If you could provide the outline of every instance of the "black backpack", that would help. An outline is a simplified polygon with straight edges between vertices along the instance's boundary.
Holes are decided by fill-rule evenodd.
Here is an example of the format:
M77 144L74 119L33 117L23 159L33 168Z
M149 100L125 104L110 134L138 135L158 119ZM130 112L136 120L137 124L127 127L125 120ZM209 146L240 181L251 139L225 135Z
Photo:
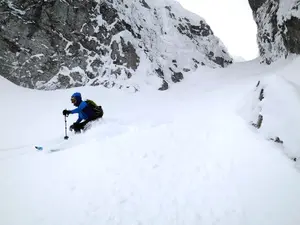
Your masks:
M102 107L97 105L95 102L89 99L88 98L85 102L89 105L88 106L92 108L96 115L96 117L102 117L104 113Z

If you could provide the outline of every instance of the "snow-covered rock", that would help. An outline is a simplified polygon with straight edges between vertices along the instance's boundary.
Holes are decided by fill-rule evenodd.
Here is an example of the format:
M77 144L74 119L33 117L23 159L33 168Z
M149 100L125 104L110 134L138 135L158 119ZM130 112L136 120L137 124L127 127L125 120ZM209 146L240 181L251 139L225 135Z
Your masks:
M262 62L269 64L281 58L285 58L291 53L296 54L300 54L300 11L299 7L300 5L300 1L296 0L249 0L249 3L253 11L254 18L257 24L258 28L257 36L260 54L262 58Z
M295 58L290 63L290 59L288 60L288 64L284 66L280 66L277 71L274 70L270 75L259 80L253 91L245 98L243 107L241 108L242 116L262 134L266 139L274 141L280 145L284 153L290 158L294 160L300 159L300 109L300 80L298 74L300 62L300 58Z
M223 44L213 33L210 27L202 18L183 9L179 3L171 0L92 0L88 1L76 0L42 0L31 0L25 1L5 0L0 3L1 22L0 27L0 74L16 84L31 88L42 89L53 89L74 87L88 85L102 85L106 87L129 88L136 91L147 85L162 90L168 89L171 84L180 82L189 71L195 71L199 66L218 67L225 67L233 62Z

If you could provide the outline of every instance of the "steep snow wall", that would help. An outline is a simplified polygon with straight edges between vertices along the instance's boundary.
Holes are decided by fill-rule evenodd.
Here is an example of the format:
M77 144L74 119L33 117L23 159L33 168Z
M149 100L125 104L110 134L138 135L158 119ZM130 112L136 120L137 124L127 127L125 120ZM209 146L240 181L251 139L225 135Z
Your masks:
M257 84L244 100L244 104L240 111L245 119L261 133L266 139L271 140L277 143L288 157L293 160L299 160L299 167L300 165L300 131L300 81L298 73L300 65L300 58L297 57L293 59L289 59L285 66L281 66L280 68L275 70L268 75L259 80Z

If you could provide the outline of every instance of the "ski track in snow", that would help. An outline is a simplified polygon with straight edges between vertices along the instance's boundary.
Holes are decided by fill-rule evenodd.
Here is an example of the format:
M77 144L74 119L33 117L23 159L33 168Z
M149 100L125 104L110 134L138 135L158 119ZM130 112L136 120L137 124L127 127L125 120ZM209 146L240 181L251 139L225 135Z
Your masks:
M106 102L109 113L105 114L104 119L92 129L79 136L70 135L70 139L63 144L66 150L50 154L45 151L39 152L30 147L13 151L0 151L0 200L0 224L11 225L20 224L24 225L83 224L93 225L106 224L154 224L255 225L296 225L300 224L299 175L292 163L271 143L266 141L251 130L238 114L238 107L244 95L255 86L258 76L265 72L264 68L252 69L253 77L247 68L253 68L254 62L238 64L225 70L217 70L209 75L207 79L196 77L188 79L170 91L162 94L151 93L131 95L121 99L113 98ZM49 134L55 142L57 136L50 130ZM120 109L114 105L114 101L118 101ZM69 95L63 94L68 101ZM244 78L240 74L243 68Z

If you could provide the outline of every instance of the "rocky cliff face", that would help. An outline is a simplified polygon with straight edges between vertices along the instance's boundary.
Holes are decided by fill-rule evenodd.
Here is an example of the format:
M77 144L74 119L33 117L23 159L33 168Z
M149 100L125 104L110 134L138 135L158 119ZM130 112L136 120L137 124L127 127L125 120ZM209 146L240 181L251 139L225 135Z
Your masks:
M287 57L291 53L296 54L300 54L300 0L249 0L249 3L253 11L254 18L257 24L258 28L258 42L261 58L262 56L262 62L269 64L282 57Z
M47 0L2 0L0 4L0 74L16 84L31 88L42 89L51 89L66 88L87 85L102 85L106 87L129 88L137 91L144 84L154 85L158 90L167 90L170 84L178 82L184 78L184 74L201 66L216 67L224 67L233 62L222 44L203 19L186 11L176 2L164 0Z

